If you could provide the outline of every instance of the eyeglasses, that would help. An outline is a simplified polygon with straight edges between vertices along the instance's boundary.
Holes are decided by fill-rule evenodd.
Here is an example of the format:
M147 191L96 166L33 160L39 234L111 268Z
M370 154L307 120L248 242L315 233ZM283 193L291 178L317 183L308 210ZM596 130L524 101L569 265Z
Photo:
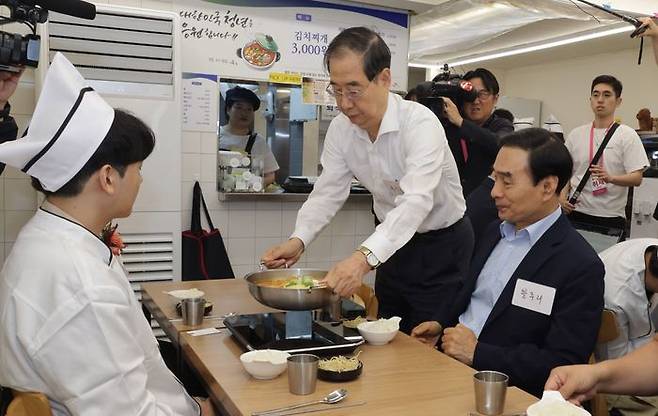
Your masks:
M493 95L490 91L483 89L478 91L477 92L477 97L482 100L486 100L487 99Z
M346 88L344 91L340 89L336 89L334 85L330 84L326 87L326 92L332 96L338 101L344 97L351 101L355 101L362 97L365 92L374 80L374 77L373 80L370 80L367 86L363 88L356 87Z

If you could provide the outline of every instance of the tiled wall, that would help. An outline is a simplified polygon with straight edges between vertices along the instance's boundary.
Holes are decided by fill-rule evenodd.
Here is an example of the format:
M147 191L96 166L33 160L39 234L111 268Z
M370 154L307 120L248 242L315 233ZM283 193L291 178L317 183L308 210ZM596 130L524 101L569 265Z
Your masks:
M20 229L34 213L37 206L37 192L31 187L29 177L15 168L7 166L0 179L0 239L0 260L4 262L5 255L10 251ZM28 69L24 74L16 92L10 100L11 112L19 127L19 135L25 130L34 108L35 101L34 96L34 72Z
M216 190L216 135L208 133L184 132L182 147L182 222L184 230L190 226L192 188L195 180L200 181L215 226L222 232L236 276L241 276L257 269L260 257L266 248L288 238L293 229L297 211L301 202L255 201L235 201L219 202ZM333 221L308 248L298 265L302 267L327 268L337 261L349 255L374 229L369 200L360 199L356 201L348 201ZM9 252L19 230L33 214L38 204L37 193L31 188L29 178L18 170L8 167L0 179L0 227L0 260L4 261L5 254ZM19 125L19 133L23 132L34 109L34 80L33 71L27 70L17 91L11 100L12 112ZM113 0L96 2L165 10L172 10L172 1L144 0Z
M208 133L185 132L183 136L182 189L183 198L182 213L182 222L184 229L190 226L192 186L195 180L199 180L214 224L222 233L236 275L241 276L257 269L260 257L267 248L288 238L294 229L297 212L302 202L260 201L219 201L216 189L216 135ZM298 263L299 267L327 268L337 261L351 254L374 230L374 226L370 199L359 198L354 200L349 200L334 219L308 248Z

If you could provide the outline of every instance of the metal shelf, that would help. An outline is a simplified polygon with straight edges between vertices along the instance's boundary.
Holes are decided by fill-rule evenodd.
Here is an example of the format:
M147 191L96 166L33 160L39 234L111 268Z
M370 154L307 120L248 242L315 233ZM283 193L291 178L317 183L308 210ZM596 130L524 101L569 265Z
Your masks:
M255 193L241 192L225 193L219 192L218 197L220 201L242 200L243 201L261 200L272 201L288 201L292 202L305 201L309 195L308 193ZM370 193L351 193L348 198L348 201L353 200L370 200L372 197Z

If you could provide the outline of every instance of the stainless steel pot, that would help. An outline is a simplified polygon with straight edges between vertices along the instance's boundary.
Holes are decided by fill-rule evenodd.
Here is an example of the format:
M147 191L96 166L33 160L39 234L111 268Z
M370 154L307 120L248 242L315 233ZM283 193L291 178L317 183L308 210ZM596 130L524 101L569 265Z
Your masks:
M290 269L274 269L251 273L245 276L245 280L249 283L249 290L252 296L261 303L270 307L283 310L312 310L321 308L333 302L340 300L340 296L333 294L332 290L328 288L294 289L266 287L257 285L259 281L265 280L307 276L310 276L316 279L322 279L327 273L327 271L315 269L297 268Z

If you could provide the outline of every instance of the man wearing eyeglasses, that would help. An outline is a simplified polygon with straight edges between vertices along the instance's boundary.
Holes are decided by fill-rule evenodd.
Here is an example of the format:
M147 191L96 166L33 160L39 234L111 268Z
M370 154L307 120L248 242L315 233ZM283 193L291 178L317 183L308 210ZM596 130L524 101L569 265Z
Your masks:
M465 196L469 195L490 173L498 151L499 138L514 131L514 123L493 113L499 96L499 84L493 73L483 68L478 68L466 73L463 78L471 82L477 93L477 98L472 102L465 102L461 111L448 97L443 97L447 119L458 129L456 133L457 138L460 142L461 154L454 154L460 169L461 181Z
M342 31L329 45L323 60L330 76L328 92L335 96L341 114L333 120L327 132L321 162L324 169L308 199L299 211L295 229L289 241L267 250L261 260L269 267L290 266L298 260L307 246L332 219L348 197L352 178L357 177L373 196L375 214L382 223L351 255L334 266L323 281L341 296L351 295L360 287L364 276L373 269L377 268L376 291L379 302L379 313L381 317L401 316L401 330L409 333L414 326L432 316L446 312L466 273L473 246L473 235L469 220L464 217L465 205L457 169L440 122L429 109L415 102L405 100L389 91L391 83L390 50L378 34L365 27L354 27Z

